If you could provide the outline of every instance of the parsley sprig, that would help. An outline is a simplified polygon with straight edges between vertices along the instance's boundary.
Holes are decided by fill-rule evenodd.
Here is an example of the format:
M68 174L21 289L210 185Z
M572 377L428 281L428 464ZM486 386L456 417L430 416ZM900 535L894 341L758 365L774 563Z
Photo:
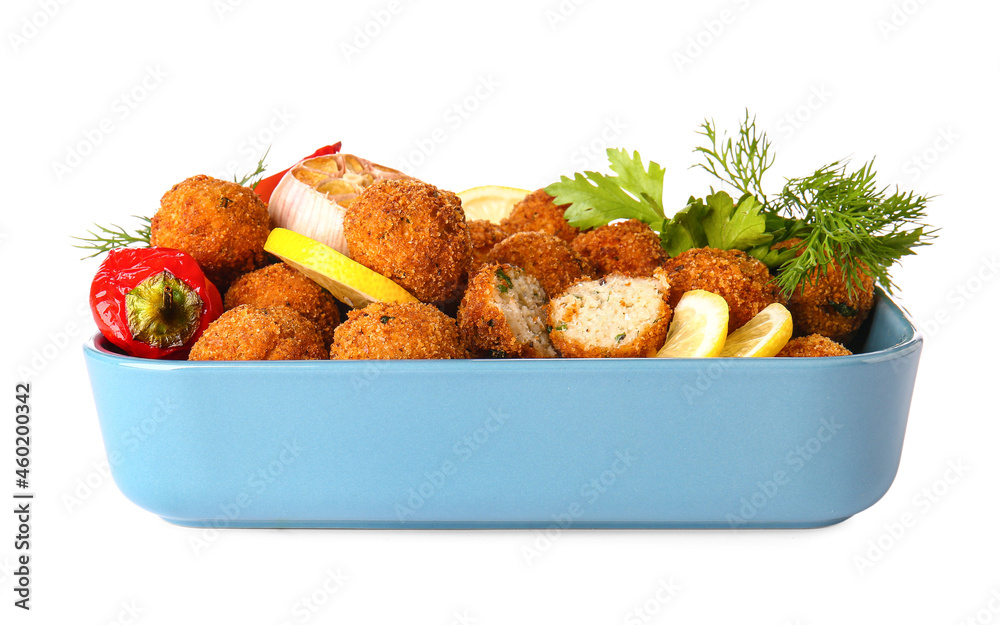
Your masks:
M563 215L573 227L584 229L598 227L618 218L633 218L658 227L663 222L664 214L662 195L664 171L657 163L651 161L647 170L637 152L630 155L623 149L608 149L607 153L610 163L610 169L618 175L612 176L590 171L575 174L572 179L562 176L560 181L547 186L546 192L555 197L557 204L572 204Z
M688 249L700 247L747 250L772 241L772 236L766 232L766 217L761 213L762 205L753 196L745 195L736 203L725 191L720 191L701 199L690 197L687 206L677 212L674 217L664 221L661 231L661 245L672 257Z

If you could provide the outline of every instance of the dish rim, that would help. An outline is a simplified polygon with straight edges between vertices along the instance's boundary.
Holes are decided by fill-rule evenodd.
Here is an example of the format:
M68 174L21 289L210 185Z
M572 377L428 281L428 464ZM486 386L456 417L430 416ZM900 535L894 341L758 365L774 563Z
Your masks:
M614 367L616 363L641 364L657 367L698 367L716 362L726 363L726 367L743 366L789 368L826 366L834 367L865 362L878 362L902 356L918 348L923 343L923 335L910 313L880 288L876 288L875 306L881 298L905 320L910 331L909 337L890 347L872 352L855 353L845 356L781 358L777 357L757 358L727 357L697 358L582 358L502 359L480 358L463 359L335 360L284 360L200 361L141 358L120 353L110 348L112 344L98 331L84 343L84 351L90 357L123 366L169 370L183 368L239 369L260 367L286 369L294 368L339 367L347 368L377 364L408 370L415 366L443 368L473 366L467 363L476 363L476 367L524 367L528 363L535 363L531 367L558 367L567 366L584 368L582 363L603 368Z

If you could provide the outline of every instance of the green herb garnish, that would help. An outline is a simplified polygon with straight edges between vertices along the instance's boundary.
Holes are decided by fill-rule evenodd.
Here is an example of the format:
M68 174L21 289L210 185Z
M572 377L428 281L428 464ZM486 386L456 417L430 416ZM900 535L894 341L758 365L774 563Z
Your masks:
M664 169L652 161L647 171L637 153L630 155L623 149L606 150L615 177L593 172L578 173L545 187L557 204L570 204L563 215L571 225L583 229L595 228L622 218L642 220L660 235L662 246L671 257L691 248L706 247L743 250L777 272L776 282L785 297L804 287L834 264L842 269L849 298L868 276L891 294L894 287L888 268L918 247L929 243L936 231L925 224L927 197L876 186L873 160L865 163L858 170L850 171L846 160L835 161L804 177L788 179L780 191L770 196L765 193L764 176L775 161L770 142L747 111L735 138L718 132L713 121L705 120L698 132L708 143L694 149L704 161L694 165L740 193L736 201L726 192L713 190L705 199L689 198L687 205L671 217L664 217L662 194ZM773 250L774 244L795 238L801 242Z
M114 224L107 226L95 224L93 229L87 231L88 237L70 237L81 242L81 245L73 245L79 249L92 250L93 253L83 258L90 258L114 249L134 246L143 247L150 247L151 227L151 217L133 215L143 223L135 232L130 232L123 228ZM237 184L255 189L266 169L264 162L269 152L270 146L259 160L254 171L239 179L234 176L234 180ZM219 205L226 209L233 200L227 197L222 197Z
M615 337L615 341L619 343L626 337L626 333L622 332L624 333L619 334Z
M383 324L388 324L388 322L394 318L393 316L383 315L382 315L379 321Z
M736 205L726 192L720 191L701 200L691 197L686 207L677 212L673 218L664 221L660 235L662 246L672 257L688 249L706 246L721 249L734 249L745 250L772 241L772 236L766 233L766 218L761 212L762 206L753 196L744 195Z
M501 283L497 285L498 290L502 293L507 293L513 286L512 280L510 278L504 271L502 268L498 268L494 274L501 280Z
M889 268L903 256L913 254L916 247L929 244L937 231L925 225L927 197L876 186L873 160L866 163L859 169L850 173L845 162L837 161L817 170L808 177L789 179L770 210L776 224L783 219L777 234L786 233L803 238L800 255L780 263L777 284L787 295L807 283L816 268L823 272L834 262L842 268L849 297L862 286L862 275L870 276L890 294L895 286L888 273Z
M695 165L735 188L742 195L749 195L757 198L761 203L766 204L766 198L761 185L763 175L774 162L774 157L770 152L770 143L764 133L758 134L755 124L755 118L751 120L748 110L739 130L739 135L734 143L732 138L718 137L713 121L705 120L701 125L698 133L708 139L710 146L695 147L695 151L703 155L705 162Z
M576 173L572 179L562 176L560 181L547 186L545 191L555 198L556 205L571 204L563 214L567 221L576 228L587 229L597 227L619 218L635 218L659 229L664 219L662 197L664 170L656 162L651 162L647 171L636 151L630 157L626 150L609 148L607 152L611 169L618 176L609 176L595 172Z
M255 189L257 185L263 177L263 174L267 168L264 162L269 153L270 145L262 157L259 160L254 171L245 175L241 179L237 179L234 174L234 182L242 186L248 186L252 189Z
M83 243L74 247L86 250L93 250L93 253L83 258L90 258L117 248L129 247L133 246L146 247L150 246L150 238L151 218L142 216L133 216L142 223L134 232L129 232L124 228L113 224L109 227L94 224L94 229L88 231L89 237L71 237Z
M846 318L850 318L855 316L859 313L856 308L842 302L832 300L828 300L827 303L838 314Z

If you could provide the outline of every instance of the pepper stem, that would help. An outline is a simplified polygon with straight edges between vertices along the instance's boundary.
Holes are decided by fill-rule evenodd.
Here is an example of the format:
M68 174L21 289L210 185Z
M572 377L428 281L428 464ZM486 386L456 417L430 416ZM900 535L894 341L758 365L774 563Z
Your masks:
M126 296L126 312L129 329L134 339L158 348L168 348L183 345L195 334L199 326L203 303L200 297L194 290L168 270L164 270L147 278L134 287Z

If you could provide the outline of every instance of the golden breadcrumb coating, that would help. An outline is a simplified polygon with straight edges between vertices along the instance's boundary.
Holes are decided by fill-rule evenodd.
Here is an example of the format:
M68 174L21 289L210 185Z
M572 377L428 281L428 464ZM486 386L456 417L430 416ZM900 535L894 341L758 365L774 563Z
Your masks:
M539 231L554 235L559 237L567 242L571 242L577 235L579 230L568 223L563 216L568 205L555 205L552 196L548 195L544 189L540 189L527 196L514 206L510 215L501 222L502 227L509 233L528 231Z
M495 245L488 255L488 261L505 263L517 266L540 281L545 290L550 296L557 295L574 282L582 278L590 278L591 267L576 254L568 243L556 236L542 232L531 231L514 233Z
M380 180L365 189L349 207L344 218L344 231L351 257L356 261L396 282L421 301L443 306L457 303L466 284L472 250L470 237L460 199L453 193L416 180Z
M331 351L331 359L459 359L468 357L468 352L461 344L456 321L431 305L418 302L397 303L375 302L362 309L350 311L346 320L336 329Z
M266 206L251 188L198 174L175 185L163 195L160 207L152 219L150 231L150 245L182 250L192 256L217 288L224 293L236 278L265 264L264 244L270 231L269 213Z
M503 358L521 357L530 358L555 357L556 353L550 341L546 327L546 304L549 300L539 281L519 268L508 264L487 263L472 278L458 311L458 320L460 335L464 343L473 353Z
M848 295L845 279L840 266L835 262L827 266L826 271L814 270L801 288L794 290L786 305L793 317L796 335L804 335L817 333L842 343L849 342L870 313L874 302L874 280L869 276L861 274L861 289L855 289L852 297ZM773 249L792 248L802 239L792 238L774 245Z
M469 276L474 275L482 265L488 262L488 255L495 245L507 237L507 232L499 225L487 220L473 220L467 222L472 246L472 259L470 265Z
M559 296L551 299L548 305L548 321L552 343L562 357L649 357L655 355L665 342L672 309L668 303L671 287L662 271L657 271L655 277L633 277L614 274L595 280L582 280L572 285Z
M279 305L286 305L314 323L321 334L325 345L329 345L333 340L333 332L341 320L334 296L318 284L297 270L284 263L277 263L241 276L225 294L225 308L228 310L245 304L260 308Z
M616 273L632 276L652 276L654 270L662 264L666 257L658 236L647 223L633 219L627 221L611 223L581 234L574 239L572 246L579 256L588 261L594 269L595 275L600 276Z
M189 356L189 360L291 360L326 359L328 354L321 335L313 323L287 306L282 305L263 308L241 305L226 312L210 325L192 348Z
M790 339L776 357L827 357L852 355L851 351L839 343L819 334L811 334L806 336Z
M706 290L722 296L729 306L729 333L745 324L768 305L780 302L779 292L766 266L758 260L739 250L721 250L707 247L687 250L676 257L666 260L663 266L669 278L671 286L671 308L676 306L684 292L696 289Z

